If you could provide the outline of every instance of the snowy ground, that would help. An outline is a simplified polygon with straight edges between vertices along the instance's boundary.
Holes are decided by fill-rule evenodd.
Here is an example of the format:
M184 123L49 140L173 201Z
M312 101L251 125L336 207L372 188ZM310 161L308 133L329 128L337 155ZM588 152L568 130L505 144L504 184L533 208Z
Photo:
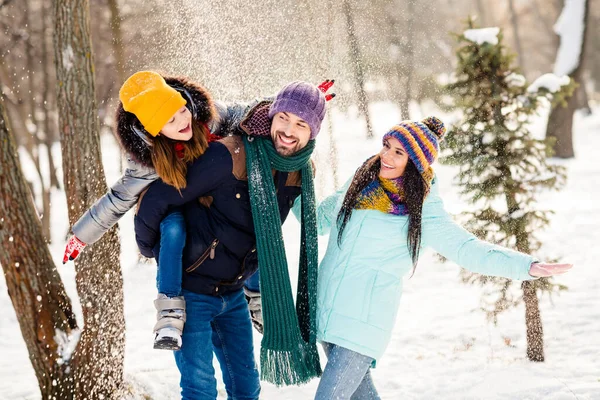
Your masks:
M567 186L562 192L545 194L541 206L556 210L550 229L540 234L544 242L541 256L554 257L576 264L572 272L556 280L569 286L569 291L550 299L546 297L541 300L542 317L544 322L546 363L533 365L525 359L525 331L523 306L502 314L497 327L489 325L478 308L481 289L461 284L458 278L459 267L450 263L442 264L430 253L424 254L414 277L407 280L394 334L386 354L372 374L383 399L600 399L600 286L594 260L600 259L600 204L594 194L600 194L600 165L596 153L600 146L600 109L596 109L593 117L576 116L575 143L577 159L561 162L568 168L569 178ZM134 393L132 399L178 399L178 373L171 353L152 349L153 301L155 294L155 264L138 264L133 231L132 215L128 214L121 224L127 342L125 364L126 378ZM0 399L40 399L37 384L7 291L4 277L0 278ZM344 182L366 157L378 151L381 136L397 119L397 110L389 104L374 104L372 110L375 121L376 140L364 140L355 112L333 116L338 145L340 182ZM68 230L64 192L53 193L53 242L51 250L75 307L79 307L75 291L73 264L61 265L65 234ZM317 190L320 198L333 191L329 158L329 138L326 130L319 136ZM452 182L455 169L437 165L442 191L448 210L456 214L466 207ZM263 383L262 399L311 399L318 383L315 379L309 385L279 389ZM118 150L110 137L104 137L103 153L109 184L118 178ZM297 263L299 239L297 222L292 216L284 227L290 265L294 270ZM543 117L533 128L543 133ZM225 398L224 386L220 383L220 398ZM259 349L260 335L255 335L255 347ZM322 238L321 255L326 241Z

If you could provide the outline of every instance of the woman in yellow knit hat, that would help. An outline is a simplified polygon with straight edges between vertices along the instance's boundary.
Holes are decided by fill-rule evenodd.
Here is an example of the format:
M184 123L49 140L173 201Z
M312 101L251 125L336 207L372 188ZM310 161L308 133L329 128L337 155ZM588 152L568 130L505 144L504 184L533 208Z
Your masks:
M218 132L222 126L216 122L223 119L223 124L243 111L237 104L228 108L221 104L215 104L207 90L185 78L165 77L153 71L142 71L134 74L125 81L119 92L120 102L117 111L117 135L128 158L128 167L123 175L102 198L75 223L72 229L74 234L68 241L62 263L76 258L86 245L94 243L130 209L136 204L142 193L152 182L159 178L178 189L186 188L187 164L204 154L209 142L219 137L212 134L211 130ZM184 220L181 212L175 211L164 219L161 225L161 240L155 252L158 256L157 284L159 295L155 303L158 321L155 327L155 348L178 350L181 344L181 334L185 319L185 303L181 295L181 262L186 233Z

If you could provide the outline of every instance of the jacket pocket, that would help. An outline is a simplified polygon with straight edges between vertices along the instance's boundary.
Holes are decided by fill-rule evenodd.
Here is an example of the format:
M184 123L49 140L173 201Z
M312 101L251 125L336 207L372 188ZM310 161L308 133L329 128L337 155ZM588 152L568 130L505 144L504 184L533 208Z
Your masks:
M241 265L241 267L235 279L231 280L224 280L220 282L220 285L239 285L241 281L246 279L248 278L250 274L246 274L246 262L249 256L256 252L256 247L254 247L245 255ZM255 269L254 272L256 271Z
M186 268L186 273L190 273L197 269L207 258L214 259L215 257L215 252L216 248L219 243L219 239L214 239L208 247L204 252L190 267Z

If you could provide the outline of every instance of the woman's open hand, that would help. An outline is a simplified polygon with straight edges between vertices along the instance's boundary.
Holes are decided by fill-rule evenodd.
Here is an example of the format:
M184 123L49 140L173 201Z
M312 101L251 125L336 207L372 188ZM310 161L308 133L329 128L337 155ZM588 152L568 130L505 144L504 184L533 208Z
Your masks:
M532 263L529 272L530 275L534 277L548 277L563 274L569 271L573 266L572 264L558 264L536 263Z

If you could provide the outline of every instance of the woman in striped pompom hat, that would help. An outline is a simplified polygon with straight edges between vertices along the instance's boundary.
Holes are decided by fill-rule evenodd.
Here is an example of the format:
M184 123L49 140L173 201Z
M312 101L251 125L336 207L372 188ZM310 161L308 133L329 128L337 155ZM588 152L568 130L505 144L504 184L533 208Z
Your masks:
M526 280L563 273L573 266L566 264L542 264L530 256L479 240L454 222L443 206L432 165L439 155L439 144L446 131L443 123L435 116L419 121L404 121L392 127L383 137L383 146L380 152L366 161L340 191L324 200L318 208L318 225L323 233L330 233L328 248L319 268L317 312L317 337L323 346L328 359L315 399L379 399L369 371L382 356L389 342L401 297L403 276L416 268L420 249L428 245L445 257L474 272L518 280Z

